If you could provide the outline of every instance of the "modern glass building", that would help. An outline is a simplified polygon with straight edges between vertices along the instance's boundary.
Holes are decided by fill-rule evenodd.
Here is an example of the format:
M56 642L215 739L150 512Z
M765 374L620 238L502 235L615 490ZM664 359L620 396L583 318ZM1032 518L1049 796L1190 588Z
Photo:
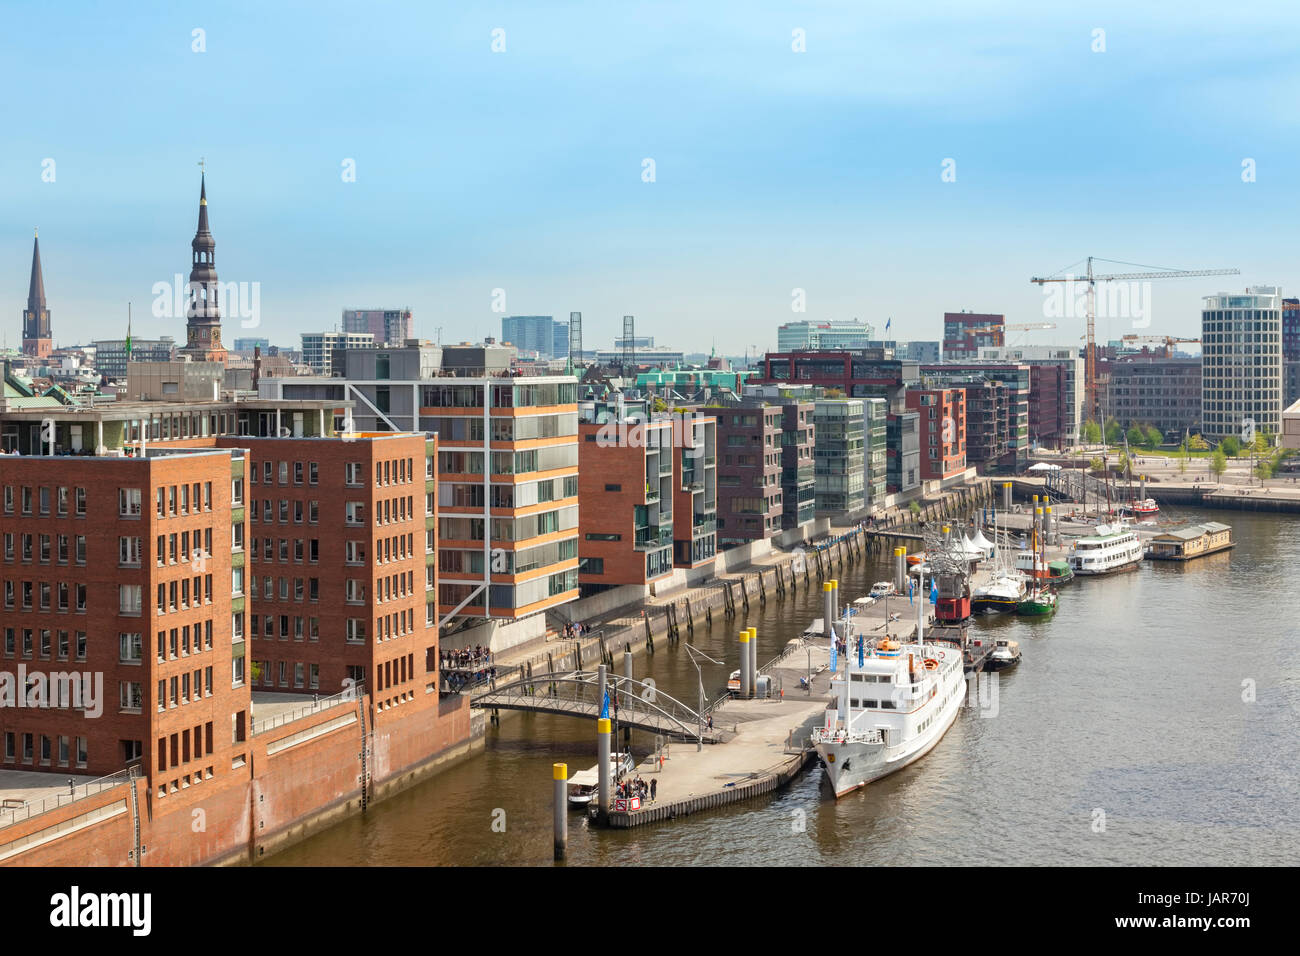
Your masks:
M1219 439L1232 435L1240 436L1248 426L1276 434L1280 431L1283 396L1282 365L1282 299L1278 287L1258 286L1248 288L1244 294L1223 293L1206 297L1202 315L1202 424L1205 437Z
M814 402L814 443L816 512L820 516L832 515L860 510L865 507L865 456L864 402L857 399L821 399Z

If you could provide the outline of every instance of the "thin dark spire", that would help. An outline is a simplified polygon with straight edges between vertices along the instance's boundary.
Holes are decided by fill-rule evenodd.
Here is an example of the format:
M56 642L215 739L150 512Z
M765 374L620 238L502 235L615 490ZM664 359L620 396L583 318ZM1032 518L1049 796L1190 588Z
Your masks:
M201 174L201 189L197 235L208 235L210 232L208 222L205 178L205 174Z
M32 312L37 313L46 309L46 301L39 247L38 232L34 239L33 253L28 301L28 310Z

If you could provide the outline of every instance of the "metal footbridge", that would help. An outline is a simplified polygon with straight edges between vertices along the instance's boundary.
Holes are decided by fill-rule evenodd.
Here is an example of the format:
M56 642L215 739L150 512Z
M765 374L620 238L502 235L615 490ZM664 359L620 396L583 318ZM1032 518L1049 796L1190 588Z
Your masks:
M471 696L471 708L489 710L515 710L566 715L594 720L601 716L602 702L597 673L572 670L566 673L546 674L520 678L504 684L488 685L475 690ZM707 721L713 706L707 706L703 714L658 689L653 682L611 675L605 679L610 702L608 717L616 720L619 727L640 729L672 738L714 743L722 741L722 731L708 728Z

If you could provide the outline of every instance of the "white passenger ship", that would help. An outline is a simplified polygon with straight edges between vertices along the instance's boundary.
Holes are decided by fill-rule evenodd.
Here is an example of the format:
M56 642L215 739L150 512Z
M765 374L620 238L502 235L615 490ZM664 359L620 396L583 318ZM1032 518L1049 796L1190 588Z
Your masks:
M1120 524L1112 525L1098 525L1096 536L1084 537L1077 540L1069 557L1069 566L1077 576L1101 575L1135 569L1142 560L1144 551L1142 543L1137 535Z
M875 644L865 637L860 664L856 636L850 635L844 667L831 679L832 703L827 707L824 724L811 734L837 798L910 764L930 751L952 724L961 707L966 690L961 650L953 646L885 640Z

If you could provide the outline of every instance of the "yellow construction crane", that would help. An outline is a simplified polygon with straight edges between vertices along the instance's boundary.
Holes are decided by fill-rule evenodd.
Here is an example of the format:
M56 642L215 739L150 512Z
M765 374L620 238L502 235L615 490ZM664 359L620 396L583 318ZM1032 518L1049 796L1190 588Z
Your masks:
M1087 300L1086 317L1087 321L1085 365L1086 410L1092 421L1101 422L1101 417L1096 372L1095 315L1095 284L1100 281L1122 281L1233 275L1241 273L1239 269L1173 270L1090 256L1086 258L1087 267L1085 276L1063 275L1030 278L1031 283L1042 285L1049 282L1069 283L1087 281ZM1133 266L1151 271L1097 275L1093 270L1093 260L1101 262Z

